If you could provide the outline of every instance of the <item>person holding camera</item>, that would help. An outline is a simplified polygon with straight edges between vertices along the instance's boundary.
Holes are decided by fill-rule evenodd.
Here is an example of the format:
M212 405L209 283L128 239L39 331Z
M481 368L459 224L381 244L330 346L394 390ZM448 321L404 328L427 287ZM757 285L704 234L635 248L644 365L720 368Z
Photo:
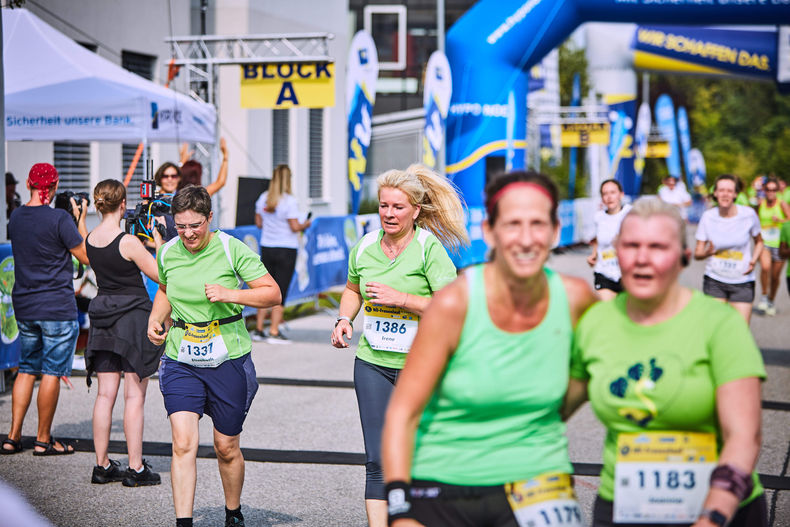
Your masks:
M86 352L87 384L91 385L91 375L95 370L98 380L98 392L93 411L93 438L97 464L93 469L91 483L100 484L121 481L125 487L160 485L161 479L142 457L142 447L145 399L149 376L156 372L164 347L153 345L146 337L148 319L152 306L140 272L158 283L158 272L155 260L137 237L121 230L120 223L126 209L126 189L119 180L108 179L98 183L94 190L94 202L102 222L87 236L86 247L98 285L98 295L91 301L89 309L91 325ZM121 380L121 371L124 375L124 431L127 443L128 469L122 470L119 462L108 457L108 452L113 410ZM162 244L161 234L154 228L153 234L157 251Z
M86 220L87 200L82 199L79 207L73 196L69 200L72 216L65 210L49 207L58 186L58 171L49 163L37 163L32 166L27 181L31 197L26 204L14 210L9 221L8 228L15 265L15 281L12 293L12 300L19 330L21 349L19 372L12 391L12 416L10 432L0 447L1 454L14 454L22 451L21 432L24 419L32 398L32 393L37 375L42 374L37 397L38 426L33 454L38 456L72 454L73 447L52 437L51 430L60 390L60 377L71 375L72 359L79 331L77 309L72 281L73 270L72 255L83 264L89 264L84 240L87 235Z
M255 222L257 227L262 229L260 241L261 251L261 260L279 286L282 296L281 304L271 308L271 322L268 337L263 334L263 324L266 314L266 310L259 310L256 319L256 329L252 336L255 341L266 338L267 342L274 344L286 344L291 342L280 331L288 289L295 269L299 241L298 234L308 228L311 224L310 216L303 222L299 222L299 213L296 199L291 193L291 169L285 164L277 166L274 170L268 191L262 193L255 205Z

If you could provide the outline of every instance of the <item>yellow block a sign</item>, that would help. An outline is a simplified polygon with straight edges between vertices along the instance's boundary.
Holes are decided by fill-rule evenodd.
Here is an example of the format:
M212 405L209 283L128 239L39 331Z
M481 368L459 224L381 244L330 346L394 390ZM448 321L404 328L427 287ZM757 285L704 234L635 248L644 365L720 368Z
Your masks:
M241 66L241 106L245 108L321 108L334 106L335 92L334 64L322 62L305 62L303 63L281 63L253 64Z

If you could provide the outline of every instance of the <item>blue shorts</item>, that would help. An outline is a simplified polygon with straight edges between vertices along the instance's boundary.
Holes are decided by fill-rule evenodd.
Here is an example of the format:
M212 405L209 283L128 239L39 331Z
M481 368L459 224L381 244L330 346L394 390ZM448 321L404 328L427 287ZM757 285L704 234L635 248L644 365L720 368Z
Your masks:
M29 374L45 374L59 377L71 375L74 352L79 333L79 326L76 319L67 321L23 320L17 320L19 331L21 348L19 366L19 372Z
M258 388L254 365L250 353L242 357L227 360L215 368L198 368L163 356L159 371L159 383L168 416L178 411L187 411L195 413L202 418L203 412L211 417L215 429L224 435L233 436L241 434L242 426Z

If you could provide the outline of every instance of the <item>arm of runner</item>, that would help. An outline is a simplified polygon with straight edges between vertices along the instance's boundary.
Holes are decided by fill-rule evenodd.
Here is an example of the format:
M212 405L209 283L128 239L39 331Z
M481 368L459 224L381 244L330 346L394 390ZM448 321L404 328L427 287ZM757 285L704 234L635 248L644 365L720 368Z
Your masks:
M698 260L703 260L715 254L715 249L712 243L708 241L697 240L696 243L694 253L694 258Z
M409 482L416 429L424 408L431 396L457 346L462 331L468 303L466 277L460 277L437 293L434 297L430 308L424 313L405 365L399 376L387 410L382 436L382 462L386 482L399 481Z
M339 348L347 348L349 345L346 339L351 340L353 333L353 327L350 321L353 321L362 305L362 298L358 284L347 281L347 285L342 294L338 313L338 317L348 317L349 320L342 318L338 321L333 330L331 336L331 342L334 347Z
M590 267L594 267L597 259L597 246L598 248L597 238L593 238L589 243L591 250L591 254L587 257L586 261Z
M749 265L747 269L744 273L744 275L747 275L753 271L759 259L763 249L764 245L761 234L759 233L753 237L754 242L754 246L752 258L750 260ZM787 250L784 257L790 257L790 250ZM780 245L780 254L781 256L782 250Z
M160 284L154 299L151 313L149 316L147 335L150 341L155 345L161 345L166 339L169 328L166 322L172 312L172 308L166 294L166 286Z
M756 377L747 377L722 384L716 390L716 403L717 413L722 432L723 444L718 461L719 465L730 464L741 471L751 474L755 467L759 453L761 441L761 391L760 380ZM731 520L738 507L740 501L732 492L718 488L710 488L703 506L704 509L716 509ZM693 527L701 527L709 525L708 520L700 519Z
M561 409L561 417L563 421L568 420L582 404L588 400L588 381L571 377L569 380L568 386Z
M365 286L368 295L374 303L389 306L399 307L421 316L431 301L431 297L424 297L399 291L382 283L376 282L368 282Z
M233 303L251 307L262 308L266 308L278 305L281 301L281 293L279 288L271 274L267 273L261 277L246 283L250 289L229 289L217 284L205 284L205 293L208 300L214 302Z
M148 251L140 240L136 236L128 234L124 236L121 240L119 248L122 257L133 262L148 278L158 283L158 270L156 260ZM159 245L161 245L161 237L155 229L155 236L159 241Z

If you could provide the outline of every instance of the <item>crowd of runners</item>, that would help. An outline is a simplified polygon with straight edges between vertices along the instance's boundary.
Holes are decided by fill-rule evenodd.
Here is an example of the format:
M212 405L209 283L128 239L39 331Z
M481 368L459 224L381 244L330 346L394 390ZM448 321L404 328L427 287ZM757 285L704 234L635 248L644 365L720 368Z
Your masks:
M779 195L780 181L766 177L756 209L739 203L740 180L725 174L715 180L713 205L700 218L694 248L688 246L685 190L672 179L660 194L627 204L619 182L604 181L589 265L593 267L593 290L585 279L552 272L546 265L559 235L558 190L547 175L518 171L493 178L486 187L483 234L490 251L486 262L457 272L448 253L468 244L463 204L451 182L421 165L384 172L377 180L381 228L366 234L350 251L347 278L334 328L326 328L331 346L348 349L356 321L360 337L353 370L366 457L365 509L370 527L461 526L509 527L667 525L766 527L766 500L754 468L760 451L761 384L766 371L749 327L758 266L763 295L755 309L772 316L783 264L790 252L790 207ZM156 182L174 192L164 237L153 229L149 248L119 228L126 197L123 185L111 179L98 184L92 195L102 223L88 235L85 225L86 201L71 200L70 212L48 206L58 187L58 172L49 164L36 164L26 180L32 198L10 216L9 233L17 265L13 298L22 344L19 374L12 392L12 425L0 451L11 455L22 451L21 428L39 374L38 427L34 455L72 455L73 447L50 436L61 376L69 374L76 333L76 307L70 286L73 257L95 269L99 292L90 309L92 324L86 354L89 373L97 372L99 390L92 415L96 461L90 480L97 484L121 481L124 486L158 485L161 479L142 458L143 408L148 379L156 370L172 432L171 483L177 526L191 526L197 477L198 421L206 413L213 421L213 442L225 499L225 526L245 526L240 504L245 471L239 436L257 388L251 338L241 314L244 305L271 311L270 339L280 340L284 276L292 272L291 238L310 224L299 219L290 195L290 171L282 167L275 195L263 195L256 208L264 230L275 221L284 239L268 236L262 251L281 249L276 259L255 253L241 241L211 227L211 192L198 185L176 186L182 173L175 163L161 166ZM564 421L587 400L606 431L600 487L591 518L584 518L575 496ZM123 373L128 468L107 456L110 420ZM693 257L706 262L701 292L681 286L678 278ZM147 296L140 272L159 284L152 304ZM261 317L254 336L264 338Z

